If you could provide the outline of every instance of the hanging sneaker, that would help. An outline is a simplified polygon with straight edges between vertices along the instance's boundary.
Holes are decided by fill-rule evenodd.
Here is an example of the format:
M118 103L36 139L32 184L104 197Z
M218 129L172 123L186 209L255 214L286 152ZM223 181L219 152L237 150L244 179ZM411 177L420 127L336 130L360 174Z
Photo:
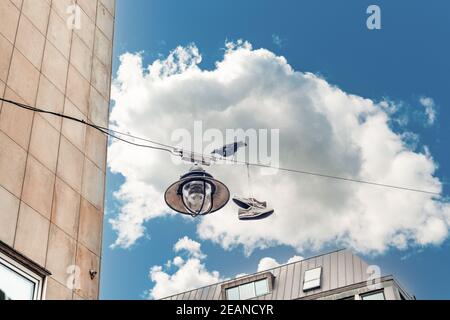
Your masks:
M274 213L273 209L267 207L267 202L262 202L252 198L233 197L233 201L240 207L238 214L240 220L257 220L266 218Z
M253 198L246 198L238 197L234 197L233 200L238 206L244 209L247 209L251 207L264 208L268 207L267 206L267 202L261 202Z
M274 210L270 208L264 208L250 207L246 209L239 209L238 214L239 220L259 220L264 219L268 217L274 213Z

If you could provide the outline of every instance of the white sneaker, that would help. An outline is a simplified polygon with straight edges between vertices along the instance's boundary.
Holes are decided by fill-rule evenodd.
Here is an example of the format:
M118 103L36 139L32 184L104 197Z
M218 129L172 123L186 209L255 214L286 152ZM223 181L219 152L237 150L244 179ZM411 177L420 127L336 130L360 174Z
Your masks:
M274 213L273 209L267 207L267 202L261 202L253 198L248 198L234 197L233 200L240 208L238 212L238 216L240 220L257 220L266 218Z
M239 209L238 214L239 220L258 220L263 219L268 217L274 213L274 210L270 208L260 208L250 207L247 209Z
M251 207L264 208L268 207L267 206L267 202L261 202L253 198L248 198L234 197L233 200L238 206L244 209L247 209Z

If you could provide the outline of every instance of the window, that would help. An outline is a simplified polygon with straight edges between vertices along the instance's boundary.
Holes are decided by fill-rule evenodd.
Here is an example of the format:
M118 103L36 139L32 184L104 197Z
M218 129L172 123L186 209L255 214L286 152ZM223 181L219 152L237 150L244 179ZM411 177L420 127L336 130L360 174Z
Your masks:
M321 267L310 270L307 270L304 275L304 278L303 291L308 291L314 289L320 288L321 286L321 281L322 267Z
M0 300L38 300L42 298L42 294L43 278L31 271L20 265L10 258L0 252Z
M227 290L227 296L228 300L240 300L239 289L239 287L235 287Z
M256 297L256 295L255 286L253 282L248 284L247 284L240 286L239 285L239 290L240 300L245 300L250 299Z
M361 294L361 299L364 300L385 300L384 292L382 291L376 291L378 292L373 292L362 295Z
M269 288L268 279L263 279L257 281L226 289L227 299L230 300L246 300L254 298L268 294L270 292Z
M256 296L260 296L268 294L269 292L268 280L266 279L261 280L256 282L255 283Z

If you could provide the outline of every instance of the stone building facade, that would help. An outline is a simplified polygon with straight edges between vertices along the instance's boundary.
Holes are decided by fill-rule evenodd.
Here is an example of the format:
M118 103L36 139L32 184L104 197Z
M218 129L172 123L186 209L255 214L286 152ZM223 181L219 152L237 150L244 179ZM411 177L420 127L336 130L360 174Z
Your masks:
M5 299L98 299L99 289L107 146L107 137L99 131L75 122L52 115L36 113L0 101L0 293ZM115 15L115 0L0 0L0 97L86 120L101 126L108 126L113 39ZM8 283L19 283L24 285L20 292L8 287Z

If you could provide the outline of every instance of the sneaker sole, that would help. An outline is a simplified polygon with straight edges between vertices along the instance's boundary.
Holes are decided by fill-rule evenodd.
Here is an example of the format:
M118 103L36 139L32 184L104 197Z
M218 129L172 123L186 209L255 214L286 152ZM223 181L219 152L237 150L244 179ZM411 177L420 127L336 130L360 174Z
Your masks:
M250 220L261 220L266 218L270 216L274 213L274 210L267 212L257 216L247 217L239 217L239 220L247 221Z

